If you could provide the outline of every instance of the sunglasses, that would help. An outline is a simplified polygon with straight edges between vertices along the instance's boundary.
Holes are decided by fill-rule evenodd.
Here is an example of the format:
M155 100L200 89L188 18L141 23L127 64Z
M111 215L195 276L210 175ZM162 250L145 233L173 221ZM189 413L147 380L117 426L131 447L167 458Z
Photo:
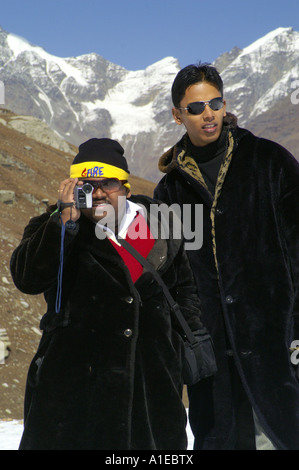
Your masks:
M198 115L202 114L207 104L213 111L217 111L224 107L224 102L222 97L217 97L208 101L202 101L190 103L185 107L181 107L177 109L182 109L187 110L190 114L194 115Z
M93 191L97 191L98 189L99 188L106 193L110 193L114 192L119 191L122 186L122 184L126 182L125 180L120 180L116 178L105 178L107 179L97 180L99 181L91 180L80 180L83 182L83 186L86 184L92 185Z

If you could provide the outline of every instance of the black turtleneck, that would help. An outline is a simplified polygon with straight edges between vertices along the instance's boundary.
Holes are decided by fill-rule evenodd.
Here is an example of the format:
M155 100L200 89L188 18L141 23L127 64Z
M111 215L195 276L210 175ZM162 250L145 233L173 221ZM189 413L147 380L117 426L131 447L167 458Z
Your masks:
M202 147L198 147L193 145L188 135L187 136L187 152L193 157L197 164L204 178L210 192L214 195L217 179L221 164L225 155L227 150L228 136L228 128L224 125L222 131L217 141Z

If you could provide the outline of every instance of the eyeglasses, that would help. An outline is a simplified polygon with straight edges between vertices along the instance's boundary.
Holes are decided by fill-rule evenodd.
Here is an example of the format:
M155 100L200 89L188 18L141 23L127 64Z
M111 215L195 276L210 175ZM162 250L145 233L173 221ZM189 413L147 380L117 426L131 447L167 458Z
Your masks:
M116 178L104 178L106 179L98 180L80 180L83 182L83 186L86 184L92 185L93 191L97 191L98 189L99 188L106 193L110 193L114 192L119 191L123 183L127 182Z
M222 97L217 97L208 101L202 101L190 103L185 107L180 107L177 109L182 109L187 110L190 114L194 115L198 115L202 114L207 104L213 111L217 111L224 107L224 102Z

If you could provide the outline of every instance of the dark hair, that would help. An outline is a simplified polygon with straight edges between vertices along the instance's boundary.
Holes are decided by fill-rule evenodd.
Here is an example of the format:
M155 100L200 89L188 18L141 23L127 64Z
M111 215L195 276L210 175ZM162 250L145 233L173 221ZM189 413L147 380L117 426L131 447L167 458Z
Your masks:
M188 87L195 84L199 82L207 82L211 84L217 88L223 98L223 82L216 68L206 63L200 64L195 64L189 65L179 71L173 83L172 88L172 99L174 107L179 107L180 103L183 98Z

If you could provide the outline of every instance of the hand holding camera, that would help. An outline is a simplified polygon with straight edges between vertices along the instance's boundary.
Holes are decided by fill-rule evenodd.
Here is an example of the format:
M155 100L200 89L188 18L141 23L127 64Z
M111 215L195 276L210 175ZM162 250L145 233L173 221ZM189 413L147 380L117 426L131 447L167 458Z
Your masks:
M59 190L59 200L63 203L69 204L72 203L72 206L66 207L62 210L61 214L62 222L65 224L68 220L77 221L80 217L81 213L80 209L76 206L76 202L74 198L75 194L75 187L82 187L82 183L78 182L78 178L70 178L61 182Z

